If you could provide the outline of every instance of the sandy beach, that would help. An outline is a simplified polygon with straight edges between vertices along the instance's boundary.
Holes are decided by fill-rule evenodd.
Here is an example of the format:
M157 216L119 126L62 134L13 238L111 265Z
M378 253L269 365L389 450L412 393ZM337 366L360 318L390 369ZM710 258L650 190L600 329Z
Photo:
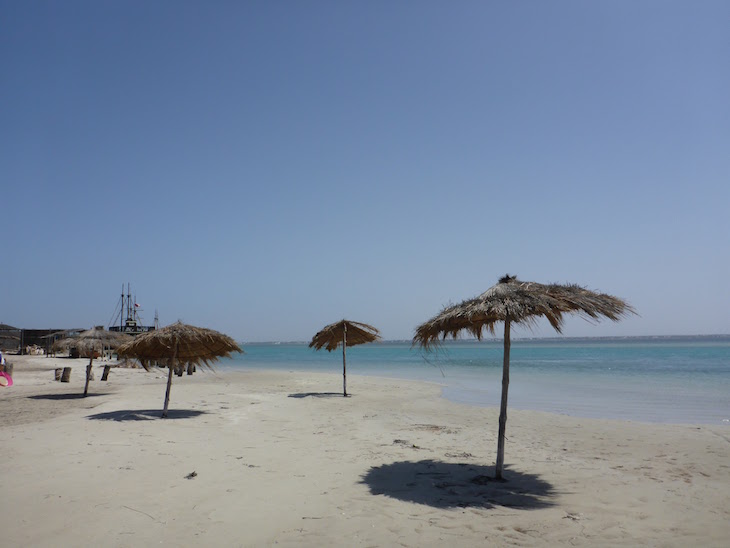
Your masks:
M169 419L158 419L164 398L165 372L113 368L108 382L100 382L101 368L96 366L89 397L81 398L86 360L29 356L7 356L14 365L14 387L0 389L0 458L3 464L0 505L4 546L445 546L727 546L730 530L730 428L700 425L663 425L577 418L538 412L510 410L507 428L506 483L490 481L496 453L497 409L462 406L441 398L438 384L348 375L348 399L340 396L341 375L279 372L202 372L173 379ZM73 365L71 383L53 381L53 368Z

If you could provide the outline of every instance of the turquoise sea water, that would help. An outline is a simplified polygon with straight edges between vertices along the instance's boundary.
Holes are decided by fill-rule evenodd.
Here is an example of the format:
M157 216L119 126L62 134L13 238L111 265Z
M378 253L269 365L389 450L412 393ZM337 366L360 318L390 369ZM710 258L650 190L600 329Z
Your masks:
M608 340L561 339L514 341L511 346L509 408L552 412L581 417L607 418L651 422L730 425L730 337ZM439 383L444 397L457 402L482 406L499 406L502 369L502 341L471 342L445 343L436 352L425 352L405 342L391 342L357 346L347 350L347 374L422 380ZM220 368L332 372L332 383L322 387L322 391L339 391L342 385L342 349L331 352L311 350L305 343L244 344L245 354L220 362ZM348 392L357 393L357 381L348 377Z

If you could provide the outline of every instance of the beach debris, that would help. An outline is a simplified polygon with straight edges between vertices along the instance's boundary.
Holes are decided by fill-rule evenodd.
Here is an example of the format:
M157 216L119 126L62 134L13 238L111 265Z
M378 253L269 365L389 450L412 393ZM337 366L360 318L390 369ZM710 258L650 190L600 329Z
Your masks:
M474 458L474 455L470 453L466 452L459 452L455 453L451 452L444 453L446 457L455 458Z
M158 520L153 516L147 513L137 509L124 505L122 505L122 507L127 509L144 515L148 517L154 521L160 523L165 523Z
M191 479L195 478L198 475L196 471L194 471L189 474L185 476L185 479Z
M399 439L395 439L392 444L407 446L416 449L422 449L422 448L406 440Z
M430 424L416 424L411 428L414 430L421 430L436 433L444 433L451 434L458 433L459 429L450 428L450 427L436 425Z

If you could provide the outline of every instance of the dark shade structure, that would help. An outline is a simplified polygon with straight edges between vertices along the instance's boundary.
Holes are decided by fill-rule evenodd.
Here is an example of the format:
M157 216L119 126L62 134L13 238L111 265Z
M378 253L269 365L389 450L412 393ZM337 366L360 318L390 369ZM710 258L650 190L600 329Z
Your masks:
M82 332L77 335L59 340L52 344L55 350L70 350L70 348L75 347L83 354L88 356L90 359L86 369L86 379L84 391L84 396L87 396L89 383L91 375L93 360L96 353L103 354L105 349L114 349L131 340L130 336L125 334L107 331L102 327L93 328Z
M545 317L557 332L561 332L565 313L574 313L587 319L597 321L603 317L616 321L628 314L636 312L625 301L610 295L594 292L573 284L544 284L520 281L515 276L505 275L498 283L479 296L445 308L439 314L417 327L412 343L429 349L449 337L456 338L463 330L481 340L485 329L494 335L497 322L504 322L504 348L502 390L499 421L498 451L496 465L496 479L502 479L509 379L510 329L512 324L534 325L540 317Z
M342 344L343 351L343 396L347 397L346 380L346 347L372 342L380 340L379 330L370 325L343 319L343 320L326 326L313 337L308 347L318 350L325 348L330 352Z
M148 332L138 335L130 342L118 348L117 352L120 357L133 358L139 360L143 367L148 371L156 364L168 367L169 371L164 405L162 417L166 417L168 408L172 377L176 368L188 365L202 366L213 370L212 363L223 357L228 357L235 352L244 353L239 345L230 337L213 330L192 326L178 322L161 329Z

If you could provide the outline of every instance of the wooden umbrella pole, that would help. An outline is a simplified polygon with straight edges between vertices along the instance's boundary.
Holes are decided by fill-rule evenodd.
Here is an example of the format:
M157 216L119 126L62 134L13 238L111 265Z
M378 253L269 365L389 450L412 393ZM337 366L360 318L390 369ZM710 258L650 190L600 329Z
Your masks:
M167 413L171 388L172 379L174 370L174 366L172 365L168 368L169 370L167 384L166 392L163 411L162 418L167 418Z
M503 479L502 473L503 469L505 437L507 414L508 393L509 381L510 341L510 321L509 316L505 319L504 342L503 371L502 386L501 402L499 420L498 447L498 451L496 463L496 470L495 477L500 480Z
M345 324L343 327L343 396L347 398L346 383L346 356L347 334L347 327Z
M168 409L169 400L171 389L172 378L175 368L177 352L177 345L176 343L172 359L169 365L169 371L165 399L163 411L162 418L166 418Z
M86 379L84 392L83 396L86 397L88 392L88 388L91 375L93 359L93 349L92 351L92 355L91 355L89 364L87 365L86 372Z

